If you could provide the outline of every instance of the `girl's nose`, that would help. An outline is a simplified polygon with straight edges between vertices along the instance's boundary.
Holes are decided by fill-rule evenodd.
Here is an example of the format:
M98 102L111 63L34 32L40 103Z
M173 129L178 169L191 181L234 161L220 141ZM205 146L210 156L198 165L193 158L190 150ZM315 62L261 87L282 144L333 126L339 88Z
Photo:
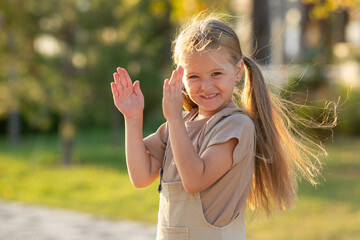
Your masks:
M213 87L213 85L211 81L209 80L206 80L202 81L201 89L204 91L208 91L212 89Z

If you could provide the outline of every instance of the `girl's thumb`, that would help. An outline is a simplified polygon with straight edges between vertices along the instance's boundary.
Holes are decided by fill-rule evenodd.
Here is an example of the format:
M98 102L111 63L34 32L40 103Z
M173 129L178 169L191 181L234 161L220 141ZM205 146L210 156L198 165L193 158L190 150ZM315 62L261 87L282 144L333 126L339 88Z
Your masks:
M136 95L141 95L142 93L140 87L140 83L137 79L134 83L133 88Z

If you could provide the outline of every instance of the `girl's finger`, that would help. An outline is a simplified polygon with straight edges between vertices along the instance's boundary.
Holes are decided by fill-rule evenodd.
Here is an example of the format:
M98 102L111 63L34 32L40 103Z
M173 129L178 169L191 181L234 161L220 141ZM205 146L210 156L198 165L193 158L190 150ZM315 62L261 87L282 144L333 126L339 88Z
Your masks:
M165 79L164 84L164 89L168 90L169 86L169 79Z
M184 69L180 64L179 68L180 72L179 76L180 74L179 79L181 83L182 81L182 80L184 73Z
M117 77L117 72L113 73L114 84L115 82L115 85L118 80Z
M125 80L127 84L127 86L132 86L133 85L130 77L128 73L124 68L123 71L124 69Z
M137 79L134 83L133 88L134 89L134 93L138 96L140 95L141 97L142 93L140 87L140 83Z
M173 80L172 82L170 86L169 85L171 96L176 96L177 86L177 71L176 73L175 71Z
M178 93L180 91L181 93L182 85L182 77L181 73L180 73L177 80L176 87Z
M117 92L116 84L113 82L111 82L111 88L114 100L114 102L119 95L118 90Z
M175 69L172 73L169 83L169 85L173 85L174 81L175 83L174 75L176 74L176 70Z
M169 79L165 79L163 87L163 96L165 96L169 94Z
M119 74L118 73L114 73L113 75L115 84L115 86L117 89L117 91L121 91L123 90L121 85L120 82Z
M172 86L172 95L173 93L175 97L177 93L177 91L178 85L180 73L180 72L178 67L175 71L173 78L174 76L174 78Z
M182 85L182 83L184 71L183 67L180 65L179 65L178 69L179 73L178 75L178 79L177 79L179 87L182 88L183 83Z
M176 85L179 73L177 70L176 70L174 74L174 79L173 86L175 86Z
M182 79L182 69L180 65L177 70L176 82L178 85L178 81L179 83Z
M176 74L174 75L175 79L175 85L177 85L177 84L180 80L181 75L181 71L180 66L176 69Z
M123 89L127 88L127 84L125 78L124 69L120 68L116 69L118 70L119 78L120 76L120 83L122 87L122 89Z

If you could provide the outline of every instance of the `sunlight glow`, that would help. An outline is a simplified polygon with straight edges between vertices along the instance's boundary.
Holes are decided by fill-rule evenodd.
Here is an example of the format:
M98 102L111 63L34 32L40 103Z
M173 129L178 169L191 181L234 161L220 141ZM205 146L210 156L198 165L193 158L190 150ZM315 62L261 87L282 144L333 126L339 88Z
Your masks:
M49 34L43 34L34 39L34 47L35 51L47 57L53 57L59 55L62 49L60 42L53 36Z

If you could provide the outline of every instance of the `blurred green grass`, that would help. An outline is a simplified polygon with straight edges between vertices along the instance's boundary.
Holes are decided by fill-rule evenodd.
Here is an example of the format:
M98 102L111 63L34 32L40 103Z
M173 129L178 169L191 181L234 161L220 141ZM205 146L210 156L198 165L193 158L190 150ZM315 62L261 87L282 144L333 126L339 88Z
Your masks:
M261 217L247 223L248 239L315 239L344 239L348 240L353 239L359 239L360 233L360 138L338 138L332 143L325 144L329 154L328 158L324 163L324 167L322 172L323 178L318 186L314 187L307 182L303 181L299 184L298 200L296 202L296 207L279 214L275 214L272 218Z
M105 131L95 131L91 130L78 133L74 143L74 152L73 165L65 166L60 163L59 157L60 153L57 136L45 134L23 137L21 145L14 147L8 145L4 137L0 137L0 197L9 200L72 209L97 215L105 216L116 219L128 219L156 223L158 206L157 181L149 187L144 189L135 189L130 183L127 173L124 155L124 150L121 143L115 147L111 142L110 133ZM251 210L247 214L247 233L248 239L264 240L269 239L358 239L360 232L360 138L339 138L330 143L326 144L329 154L324 167L320 185L315 188L305 181L301 182L299 186L299 195L295 208L282 213L276 213L270 219L260 215L253 220Z

